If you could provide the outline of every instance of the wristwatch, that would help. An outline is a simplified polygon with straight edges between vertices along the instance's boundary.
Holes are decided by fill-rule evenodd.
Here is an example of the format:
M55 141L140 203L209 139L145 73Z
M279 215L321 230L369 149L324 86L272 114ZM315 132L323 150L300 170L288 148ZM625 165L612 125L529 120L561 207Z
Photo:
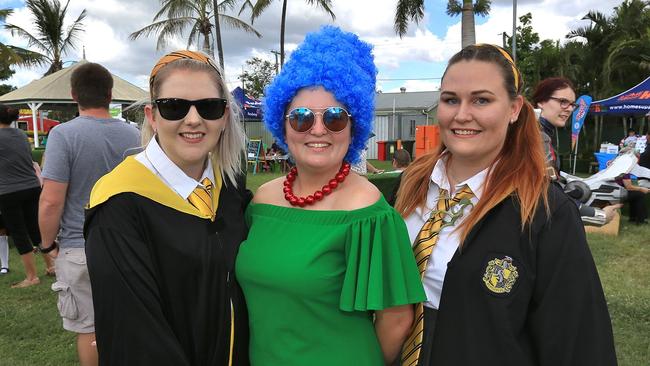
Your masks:
M53 241L51 245L45 248L41 246L39 247L39 251L42 253L46 254L52 251L58 247L58 243L55 241Z

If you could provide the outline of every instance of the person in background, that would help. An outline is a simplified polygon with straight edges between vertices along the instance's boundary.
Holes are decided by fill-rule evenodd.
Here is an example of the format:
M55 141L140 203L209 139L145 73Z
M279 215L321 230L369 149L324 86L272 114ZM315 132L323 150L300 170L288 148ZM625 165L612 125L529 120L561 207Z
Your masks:
M9 273L9 257L8 238L5 226L2 218L2 214L0 211L0 275L3 275Z
M568 79L561 77L552 77L540 81L533 92L532 104L541 110L539 121L547 164L547 173L555 183L559 184L561 164L557 155L557 148L554 144L556 128L563 128L571 116L573 111L576 107L576 96L574 86ZM592 207L576 202L582 219L585 224L601 226L611 221L615 215L617 209L623 206L620 204L610 205L603 208Z
M246 220L250 227L249 237L242 245L236 262L236 272L245 294L250 316L251 343L250 350L251 364L255 366L326 366L339 365L376 366L391 362L396 356L413 320L412 304L425 299L402 219L385 201L376 187L365 178L351 171L350 164L359 161L359 155L366 145L373 119L376 72L370 46L355 35L330 26L308 35L266 90L264 122L282 148L287 149L297 164L287 176L270 181L259 188L246 213Z
M43 243L41 251L56 259L56 281L51 287L58 295L58 306L64 329L77 334L77 352L80 366L97 365L97 350L92 344L95 340L95 327L91 288L86 263L85 243L83 235L84 207L88 202L91 188L100 177L114 168L123 158L127 150L138 146L139 134L137 129L122 121L110 117L109 104L112 98L113 78L107 69L97 63L84 63L75 67L70 80L70 93L78 106L79 116L52 129L49 135L43 172L44 184L39 207L39 222Z
M546 157L549 167L554 168L555 172L558 176L561 169L561 163L558 158L555 145L555 138L556 128L563 128L571 116L573 111L576 107L576 96L574 86L568 79L561 77L552 77L542 80L536 87L532 99L532 104L536 107L541 109L541 114L539 118L539 122L542 133L543 144L545 149Z
M619 145L620 148L622 149L627 147L634 148L636 142L638 138L636 132L633 128L629 128L627 131L627 136L622 139Z
M394 168L393 172L401 172L408 167L411 162L411 157L408 151L404 149L399 149L395 151L392 161L392 167Z
M546 162L538 125L532 107L521 94L524 87L521 75L508 52L496 45L469 45L451 57L442 78L437 116L440 128L441 146L434 152L418 158L404 171L395 207L405 218L428 299L416 309L417 322L403 348L401 365L511 365L524 366L617 365L611 323L603 291L576 206L556 185L550 184L546 172ZM560 95L571 103L570 95Z
M240 244L247 234L242 214L251 196L246 187L240 161L245 149L245 136L240 119L240 112L227 87L221 70L210 57L201 52L181 50L164 55L152 69L150 77L150 101L144 108L146 120L142 128L142 142L147 148L134 157L129 157L111 172L100 179L92 190L85 226L86 247L96 315L97 345L101 366L155 365L160 366L244 366L248 365L248 323L245 304L234 274L234 259Z
M38 203L41 187L32 158L30 145L24 131L9 126L19 117L19 109L0 104L0 206L6 231L11 235L22 262L25 272L25 279L12 285L12 288L24 288L39 284L40 280L37 275L36 265L34 255L34 248L41 244L38 222ZM53 261L48 257L43 255L47 271L53 271Z
M638 165L650 169L650 130L646 133L645 137L646 141L646 146L644 151L640 154L638 162Z
M645 201L645 195L650 193L650 188L640 186L633 184L631 174L628 173L616 178L616 183L625 188L627 192L627 197L626 202L629 206L629 222L640 225L643 224L647 224L648 213ZM634 149L634 146L627 146L620 151L619 154L624 154Z

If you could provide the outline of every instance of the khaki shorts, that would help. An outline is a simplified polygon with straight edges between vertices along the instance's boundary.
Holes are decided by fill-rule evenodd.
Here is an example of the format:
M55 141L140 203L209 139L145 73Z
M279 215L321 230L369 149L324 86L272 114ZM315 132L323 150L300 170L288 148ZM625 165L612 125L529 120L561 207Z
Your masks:
M69 331L77 333L92 333L95 331L94 326L94 313L90 280L86 263L85 248L64 248L60 250L55 262L56 274L57 281L52 284L52 290L58 293L58 308L63 321L63 328Z

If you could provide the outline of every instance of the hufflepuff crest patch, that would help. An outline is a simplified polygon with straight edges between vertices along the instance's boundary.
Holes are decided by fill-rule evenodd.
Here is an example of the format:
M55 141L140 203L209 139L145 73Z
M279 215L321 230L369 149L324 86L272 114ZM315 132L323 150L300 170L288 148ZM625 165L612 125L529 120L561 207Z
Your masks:
M488 289L493 292L498 294L509 293L512 289L519 275L517 267L513 265L513 258L506 256L502 259L496 258L488 262L483 278L483 281Z

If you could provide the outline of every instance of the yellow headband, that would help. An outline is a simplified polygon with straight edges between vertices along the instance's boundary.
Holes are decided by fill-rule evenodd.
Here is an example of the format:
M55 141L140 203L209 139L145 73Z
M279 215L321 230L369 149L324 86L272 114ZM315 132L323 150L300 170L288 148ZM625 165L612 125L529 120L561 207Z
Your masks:
M481 43L474 46L481 47L486 47L484 46L492 47L499 51L503 56L507 60L511 66L513 72L515 84L515 89L518 93L520 82L521 76L518 69L515 64L514 60L508 52L502 48L496 45L490 44L485 44Z
M162 57L156 64L151 71L149 83L150 83L150 88L153 87L154 78L163 67L170 63L180 59L191 59L199 61L207 64L214 68L218 75L221 76L219 69L216 65L212 59L203 53L195 51L185 50L178 51L172 52Z

